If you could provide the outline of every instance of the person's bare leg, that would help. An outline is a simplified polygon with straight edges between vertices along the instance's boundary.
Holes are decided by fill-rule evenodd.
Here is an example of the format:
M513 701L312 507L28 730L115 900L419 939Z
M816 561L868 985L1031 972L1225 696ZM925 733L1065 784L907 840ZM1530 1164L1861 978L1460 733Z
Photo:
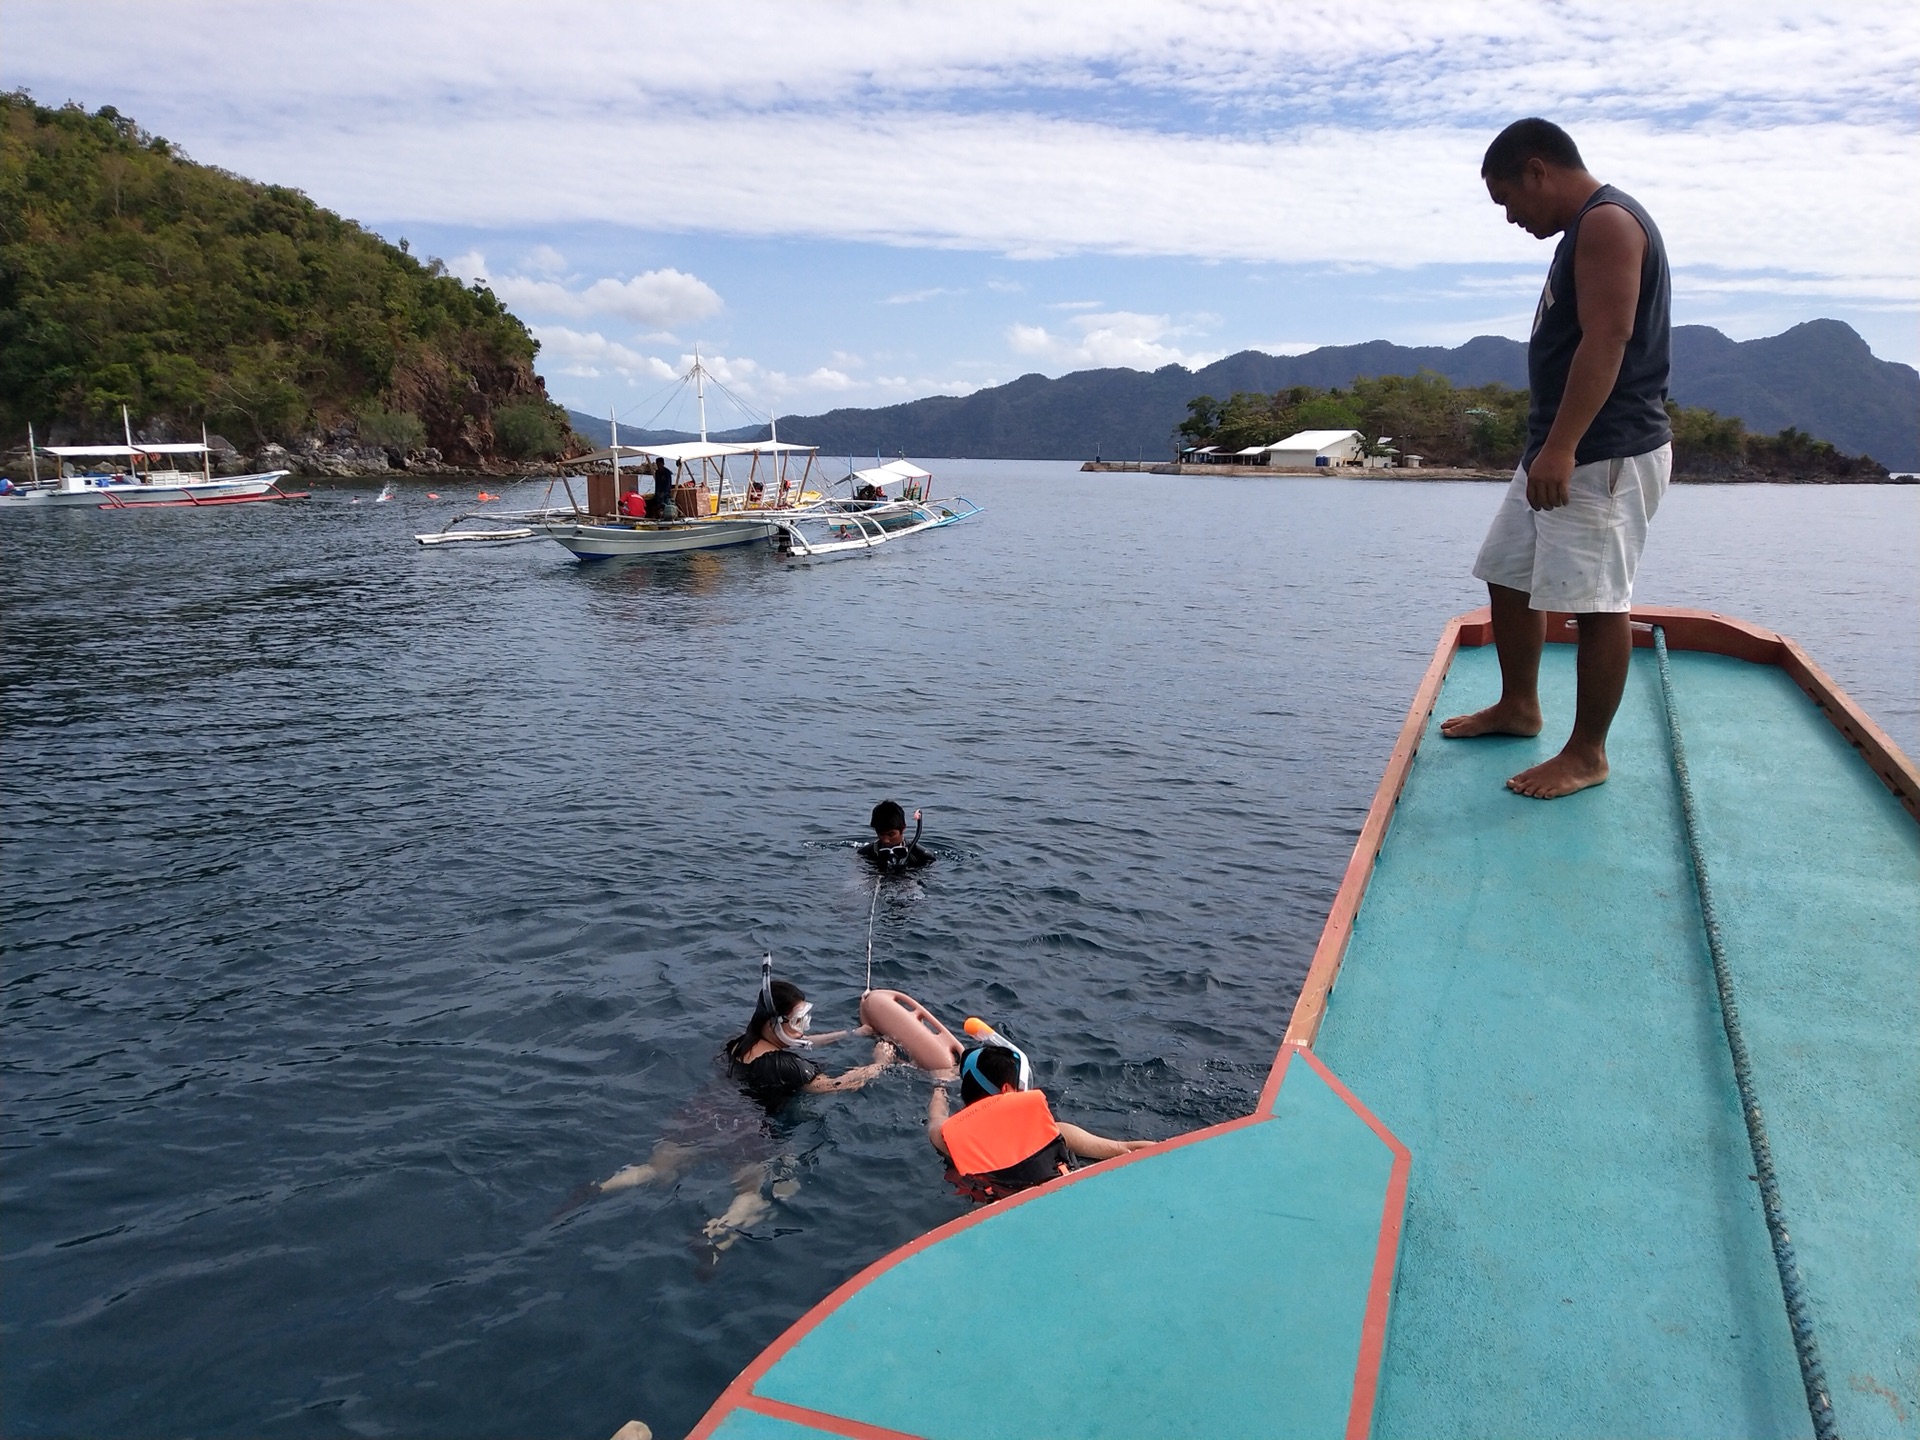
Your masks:
M1521 795L1546 799L1561 797L1604 782L1609 773L1605 742L1622 697L1631 660L1632 638L1630 614L1621 612L1580 615L1579 620L1576 715L1572 733L1559 755L1515 775L1506 784Z
M597 1191L601 1194L608 1194L655 1182L670 1182L675 1179L693 1153L690 1148L668 1141L657 1143L646 1164L625 1166L606 1180L597 1183Z
M771 1203L761 1192L770 1167L762 1163L753 1163L740 1168L733 1177L737 1193L724 1214L707 1222L703 1231L716 1252L727 1250L751 1226L756 1223L771 1210Z
M1545 615L1530 607L1530 597L1524 592L1489 583L1494 640L1501 670L1502 692L1496 704L1472 713L1453 717L1441 723L1441 734L1447 738L1468 738L1489 735L1532 737L1539 734L1543 724L1537 686L1539 664L1545 637Z

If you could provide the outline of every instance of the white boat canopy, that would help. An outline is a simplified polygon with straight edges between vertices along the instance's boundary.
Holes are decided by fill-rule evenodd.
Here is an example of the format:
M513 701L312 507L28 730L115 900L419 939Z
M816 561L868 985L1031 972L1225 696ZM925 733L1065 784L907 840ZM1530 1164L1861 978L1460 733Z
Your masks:
M933 478L931 472L916 467L902 459L880 466L851 472L849 478L870 485L877 486L909 480L924 480Z
M208 452L209 446L196 442L192 443L159 443L132 445L54 446L39 446L40 451L65 458L86 458L129 457L143 455L199 454Z
M568 466L602 463L617 456L621 463L633 458L657 458L676 462L750 455L765 455L812 451L817 447L796 443L768 441L733 443L686 441L641 446L625 445L604 447L562 462Z

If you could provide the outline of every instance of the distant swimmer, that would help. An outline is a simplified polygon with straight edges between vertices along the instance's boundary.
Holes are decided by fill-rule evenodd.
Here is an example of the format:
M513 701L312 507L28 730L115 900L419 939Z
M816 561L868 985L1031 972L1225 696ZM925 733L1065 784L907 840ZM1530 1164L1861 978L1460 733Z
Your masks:
M877 838L858 847L857 853L883 874L900 874L932 864L936 857L919 844L921 813L915 810L915 836L909 841L905 835L906 817L904 810L896 801L887 798L875 806L869 820Z
M735 1197L724 1213L708 1222L704 1232L716 1252L723 1251L770 1211L771 1203L763 1193L775 1157L766 1121L796 1095L858 1090L897 1060L897 1049L888 1039L875 1040L871 1062L830 1077L804 1053L852 1034L872 1034L869 1029L810 1034L813 1008L797 985L772 976L770 957L763 961L760 995L745 1031L722 1048L730 1080L705 1088L675 1115L645 1163L624 1167L603 1181L587 1183L574 1193L562 1213L594 1198L654 1183L671 1183L693 1164L711 1159L732 1166Z
M1075 1158L1094 1161L1117 1157L1153 1145L1152 1141L1107 1139L1053 1117L1044 1093L1034 1087L1027 1055L977 1019L968 1019L966 1033L983 1042L962 1056L960 1081L963 1110L951 1116L945 1086L936 1086L929 1103L928 1135L935 1149L948 1161L947 1179L973 1200L994 1201L1070 1173Z

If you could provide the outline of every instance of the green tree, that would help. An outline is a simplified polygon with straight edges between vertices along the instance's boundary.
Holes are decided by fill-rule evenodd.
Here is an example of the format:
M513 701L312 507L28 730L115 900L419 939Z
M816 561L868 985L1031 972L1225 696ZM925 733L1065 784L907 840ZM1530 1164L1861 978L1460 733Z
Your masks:
M560 454L564 448L569 431L563 414L556 415L553 405L537 400L525 400L506 405L493 412L493 426L496 443L502 453L514 459L527 460L551 458Z

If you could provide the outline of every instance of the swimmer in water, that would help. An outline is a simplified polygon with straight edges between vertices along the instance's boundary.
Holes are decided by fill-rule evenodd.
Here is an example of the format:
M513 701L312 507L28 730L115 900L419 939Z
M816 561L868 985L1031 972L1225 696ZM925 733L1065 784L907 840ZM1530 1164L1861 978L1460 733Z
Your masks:
M896 801L887 798L875 806L869 820L877 838L858 847L856 852L882 874L900 874L932 864L936 857L919 844L920 812L915 812L915 834L911 841L905 836L906 818L904 810Z
M1053 1117L1043 1092L1033 1087L1028 1057L982 1022L970 1019L965 1027L970 1035L985 1042L966 1052L959 1067L963 1110L951 1116L945 1084L935 1086L929 1105L928 1135L932 1145L948 1162L947 1177L967 1198L988 1203L1070 1173L1075 1159L1099 1161L1151 1146L1153 1141L1108 1139Z
M731 1082L724 1095L704 1091L677 1114L645 1163L624 1167L603 1181L587 1183L570 1198L562 1213L594 1198L654 1183L670 1183L694 1163L709 1157L732 1163L735 1195L727 1210L707 1223L704 1232L717 1257L772 1208L763 1191L773 1165L766 1152L766 1121L798 1093L820 1094L859 1089L896 1061L897 1051L889 1040L876 1039L871 1062L831 1077L805 1055L808 1050L846 1037L873 1033L867 1029L810 1034L813 1007L796 984L772 978L770 957L763 960L761 992L745 1031L728 1042L723 1049ZM741 1104L741 1091L758 1103L758 1109Z

